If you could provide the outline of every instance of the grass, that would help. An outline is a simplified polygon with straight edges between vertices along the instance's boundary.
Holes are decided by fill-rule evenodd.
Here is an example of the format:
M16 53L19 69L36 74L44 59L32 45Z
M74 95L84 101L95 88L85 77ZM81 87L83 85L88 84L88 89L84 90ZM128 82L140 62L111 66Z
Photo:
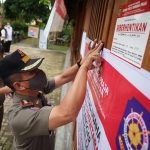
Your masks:
M33 47L38 47L39 43L39 39L33 38L28 38L24 40L23 40L16 44L23 45L25 45ZM48 48L46 49L53 50L64 51L64 52L68 50L69 48L69 46L65 44L66 45L60 45L49 43L48 44Z
M70 48L69 47L68 45L62 45L52 44L52 45L51 47L48 43L48 49L57 50L62 51L66 51Z

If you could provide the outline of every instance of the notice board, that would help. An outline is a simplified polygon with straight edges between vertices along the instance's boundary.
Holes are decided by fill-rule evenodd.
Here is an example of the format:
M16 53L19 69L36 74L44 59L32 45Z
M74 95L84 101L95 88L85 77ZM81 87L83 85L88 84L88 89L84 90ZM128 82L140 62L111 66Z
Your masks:
M39 30L39 28L30 26L28 28L28 37L37 38L38 38Z
M149 33L150 29L150 8L149 10L150 5L149 0L143 0L139 1L136 1L134 2L120 7L118 12L118 16L115 29L114 36L112 44L111 53L112 53L137 67L141 68L142 63L146 47L148 40Z

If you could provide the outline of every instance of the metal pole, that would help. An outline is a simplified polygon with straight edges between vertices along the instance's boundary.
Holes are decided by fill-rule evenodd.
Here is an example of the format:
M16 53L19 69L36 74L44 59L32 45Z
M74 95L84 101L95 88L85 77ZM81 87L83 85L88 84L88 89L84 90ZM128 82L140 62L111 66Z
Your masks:
M32 38L32 47L34 47L34 38Z

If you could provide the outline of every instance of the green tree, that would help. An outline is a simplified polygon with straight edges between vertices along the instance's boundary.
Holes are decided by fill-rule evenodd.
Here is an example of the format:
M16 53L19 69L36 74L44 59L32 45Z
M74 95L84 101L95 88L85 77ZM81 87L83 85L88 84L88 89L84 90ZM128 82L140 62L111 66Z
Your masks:
M39 3L42 3L46 5L50 5L50 1L48 0L39 0Z
M29 22L33 19L41 19L44 21L42 22L47 22L47 20L49 16L50 12L49 5L50 4L50 0L6 0L4 4L5 16L7 18L11 20L18 20L18 19L22 21L23 20L27 22Z

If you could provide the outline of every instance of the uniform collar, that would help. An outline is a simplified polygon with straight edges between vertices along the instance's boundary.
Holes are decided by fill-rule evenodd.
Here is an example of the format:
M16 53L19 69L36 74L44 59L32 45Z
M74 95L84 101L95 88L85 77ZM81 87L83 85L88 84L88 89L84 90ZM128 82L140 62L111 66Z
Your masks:
M14 93L13 102L15 103L19 103L21 99L22 100L29 100L33 102L34 104L34 106L36 106L40 108L42 107L42 102L40 98L36 97L23 95L16 93Z

